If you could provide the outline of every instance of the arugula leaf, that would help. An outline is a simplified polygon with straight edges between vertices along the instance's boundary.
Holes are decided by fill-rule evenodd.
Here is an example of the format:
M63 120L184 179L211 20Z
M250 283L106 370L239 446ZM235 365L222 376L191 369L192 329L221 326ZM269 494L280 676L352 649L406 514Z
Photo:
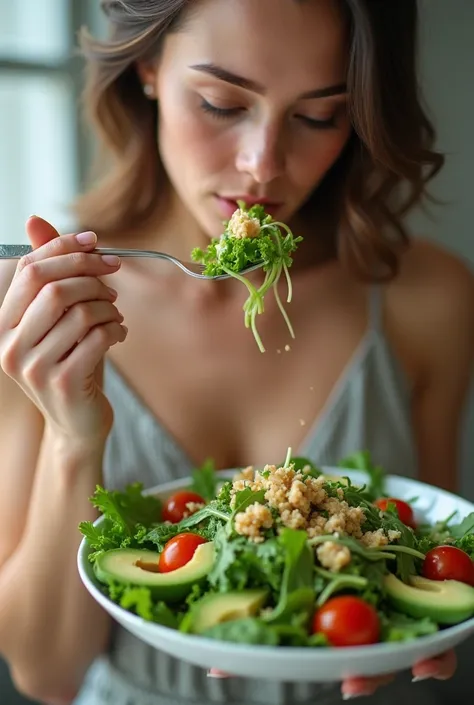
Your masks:
M419 637L433 634L439 630L437 624L429 618L415 619L406 615L392 611L378 613L381 623L381 641L386 642L391 642L410 641Z
M155 545L160 553L166 542L178 534L183 533L190 529L207 539L212 540L221 527L230 521L230 515L222 511L220 503L215 500L204 507L200 510L176 524L160 524L152 529L142 537L141 543L151 543Z
M308 545L306 532L285 528L278 537L277 542L283 547L285 556L285 565L278 603L275 608L264 620L268 623L286 622L290 616L296 612L303 613L307 619L311 615L314 603L313 574L314 559L312 551Z
M207 459L201 467L193 470L192 475L192 481L191 490L193 491L208 501L215 499L216 495L217 479L214 461L211 459Z
M345 469L353 469L364 472L368 475L369 482L365 490L365 494L371 501L384 496L384 482L385 474L382 467L374 465L369 451L358 451L346 457L338 463L339 467Z
M305 472L305 475L309 475L315 478L319 477L323 473L312 461L307 458L303 457L291 457L290 462L293 466L295 471L298 472L298 471Z
M474 534L474 511L468 515L458 524L449 526L449 535L456 539L461 539L471 534Z
M236 493L235 503L231 518L232 522L238 513L244 512L247 508L255 503L264 504L266 491L265 489L255 491L248 487Z
M247 588L267 587L271 589L274 594L278 594L280 588L285 560L283 546L275 539L270 539L258 544L249 541L246 537L235 535L230 538L224 527L215 535L214 542L216 558L213 568L208 576L208 583L220 592L225 592Z

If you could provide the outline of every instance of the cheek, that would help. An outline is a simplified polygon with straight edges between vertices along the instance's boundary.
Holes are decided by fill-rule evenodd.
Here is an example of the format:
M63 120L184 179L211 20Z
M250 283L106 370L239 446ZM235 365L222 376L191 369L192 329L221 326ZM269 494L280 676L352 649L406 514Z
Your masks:
M162 96L160 103L160 112L158 132L158 138L161 156L168 170L174 171L178 162L185 174L201 174L220 172L233 161L233 140L228 131L224 131L218 123L214 124L208 120L198 107L191 107L184 99L172 94Z
M295 180L302 186L307 187L311 187L321 181L340 156L347 142L351 132L350 126L346 128L332 132L323 133L312 141L311 146L307 143L299 148L298 152L297 165L295 160L294 166Z

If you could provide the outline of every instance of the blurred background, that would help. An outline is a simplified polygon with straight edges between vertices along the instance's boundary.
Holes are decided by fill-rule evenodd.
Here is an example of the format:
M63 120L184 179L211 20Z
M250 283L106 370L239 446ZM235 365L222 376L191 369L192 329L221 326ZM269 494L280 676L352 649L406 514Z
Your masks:
M0 242L5 243L25 243L24 222L30 214L37 214L51 221L62 232L74 229L74 222L68 212L68 205L83 185L93 150L92 139L80 122L79 103L83 80L81 59L75 52L77 30L84 24L100 34L105 31L97 0L0 0ZM431 218L421 211L409 217L414 231L437 240L474 266L474 134L472 129L474 110L474 46L472 42L474 27L474 0L419 0L421 15L420 69L422 89L439 133L438 147L447 155L447 164L431 190L447 204L431 211ZM470 640L461 651L461 667L455 679L449 683L434 685L449 703L468 702L465 697L474 692L469 666L474 652L474 641ZM462 461L462 494L474 501L474 402L471 401L466 417ZM27 702L17 694L11 685L6 667L0 662L0 705L19 705Z

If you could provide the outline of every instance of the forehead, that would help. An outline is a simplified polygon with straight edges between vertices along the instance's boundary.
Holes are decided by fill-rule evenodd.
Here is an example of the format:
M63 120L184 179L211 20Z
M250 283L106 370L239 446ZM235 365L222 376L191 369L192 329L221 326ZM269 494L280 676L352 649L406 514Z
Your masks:
M286 82L302 92L322 86L340 83L345 79L347 56L347 26L340 8L340 0L195 0L191 13L182 31L169 37L169 52L191 64L211 62L261 83L269 88Z

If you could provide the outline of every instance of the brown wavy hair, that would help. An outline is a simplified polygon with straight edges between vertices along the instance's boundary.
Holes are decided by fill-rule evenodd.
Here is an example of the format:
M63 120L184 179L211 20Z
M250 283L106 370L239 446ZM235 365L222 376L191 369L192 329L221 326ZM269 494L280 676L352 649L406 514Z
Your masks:
M342 155L303 208L309 212L325 208L334 215L337 235L333 240L334 253L351 272L366 280L389 279L397 274L400 251L409 244L409 235L403 221L407 212L427 196L427 184L443 166L444 157L434 150L435 132L422 104L417 77L417 51L418 13L416 0L338 0L350 24L350 49L347 82L353 134ZM95 40L85 29L81 33L81 47L87 61L84 106L87 119L96 127L102 149L97 156L101 176L94 170L94 186L77 201L75 209L81 226L94 229L104 235L145 225L155 213L166 178L156 146L157 104L145 97L135 66L137 61L158 56L164 38L168 32L179 31L191 11L191 0L102 0L101 5L109 20L109 37L103 41Z

